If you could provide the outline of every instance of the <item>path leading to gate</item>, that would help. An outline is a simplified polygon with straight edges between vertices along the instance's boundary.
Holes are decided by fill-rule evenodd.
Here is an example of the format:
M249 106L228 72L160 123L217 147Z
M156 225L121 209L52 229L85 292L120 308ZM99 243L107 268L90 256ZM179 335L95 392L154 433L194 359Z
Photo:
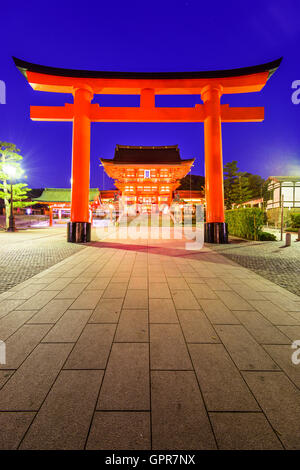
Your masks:
M300 298L206 247L199 252L186 251L181 241L117 241L107 238L96 242L0 295L0 339L6 342L7 364L0 368L0 448L47 449L300 449L300 365L293 365L291 343L300 337Z

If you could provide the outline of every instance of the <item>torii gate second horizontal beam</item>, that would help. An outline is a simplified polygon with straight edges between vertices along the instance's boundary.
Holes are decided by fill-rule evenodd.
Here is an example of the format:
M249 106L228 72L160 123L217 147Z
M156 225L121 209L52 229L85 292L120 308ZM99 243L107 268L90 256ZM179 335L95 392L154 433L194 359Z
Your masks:
M198 104L193 108L173 108L155 107L151 108L135 107L102 107L97 104L91 104L89 117L91 122L136 122L160 123L167 122L181 123L194 122L204 122L206 115L205 106ZM261 122L264 118L264 107L235 107L231 108L227 103L221 106L221 122ZM44 106L31 106L30 111L30 116L32 120L41 121L72 121L74 116L74 104L65 104L65 106L56 107Z

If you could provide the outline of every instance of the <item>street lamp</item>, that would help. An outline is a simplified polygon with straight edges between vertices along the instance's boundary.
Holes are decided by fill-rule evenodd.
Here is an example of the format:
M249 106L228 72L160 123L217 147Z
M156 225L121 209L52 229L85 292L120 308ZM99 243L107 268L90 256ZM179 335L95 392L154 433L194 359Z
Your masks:
M5 173L9 176L11 185L11 189L10 194L11 194L10 203L10 211L9 222L9 226L7 230L10 232L14 232L16 231L15 224L15 220L13 212L13 179L15 178L16 174L16 167L10 165L6 165L2 167L4 172Z

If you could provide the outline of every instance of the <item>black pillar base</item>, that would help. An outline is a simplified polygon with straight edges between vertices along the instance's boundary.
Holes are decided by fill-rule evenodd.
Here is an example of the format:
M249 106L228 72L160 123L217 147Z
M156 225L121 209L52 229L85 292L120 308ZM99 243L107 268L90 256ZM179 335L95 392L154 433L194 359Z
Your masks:
M227 244L228 242L228 230L227 223L221 223L214 222L210 223L205 223L204 228L204 240L206 243Z
M70 222L68 223L67 234L67 241L73 243L83 243L90 242L91 240L91 223L87 222Z

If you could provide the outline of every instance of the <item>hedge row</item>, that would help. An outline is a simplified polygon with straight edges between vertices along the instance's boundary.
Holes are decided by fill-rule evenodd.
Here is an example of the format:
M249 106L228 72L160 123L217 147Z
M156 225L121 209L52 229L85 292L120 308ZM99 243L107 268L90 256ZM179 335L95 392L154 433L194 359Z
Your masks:
M300 213L291 213L291 227L294 228L300 228Z
M228 228L229 234L244 238L251 240L258 240L264 224L264 211L259 208L240 208L242 209L227 210L226 213L226 219L225 219L228 224Z
M298 224L300 228L300 207L298 208L292 208L290 209L286 207L284 207L283 212L283 220L284 226L289 227L295 226L294 223ZM281 210L280 206L275 208L269 209L266 211L267 221L270 226L280 227L281 223Z

